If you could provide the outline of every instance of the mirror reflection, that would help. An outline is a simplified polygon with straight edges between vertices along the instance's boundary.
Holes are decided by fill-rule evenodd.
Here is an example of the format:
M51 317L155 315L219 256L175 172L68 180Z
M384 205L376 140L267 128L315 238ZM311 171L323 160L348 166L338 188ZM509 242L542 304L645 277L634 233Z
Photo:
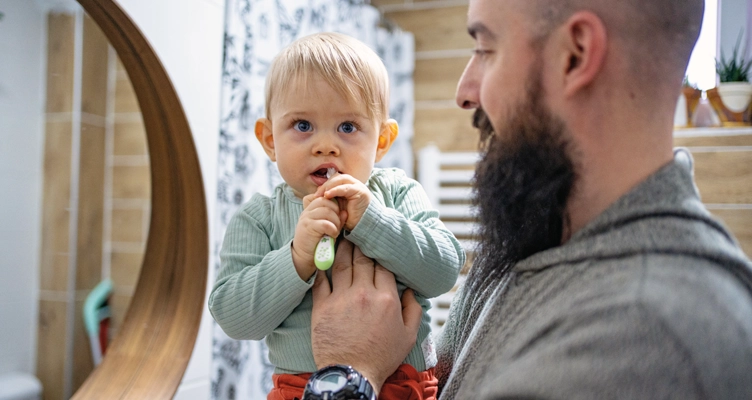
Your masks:
M139 275L150 222L150 167L145 132L138 103L126 72L97 24L75 3L16 1L1 2L0 38L19 38L11 43L4 39L4 47L12 46L0 68L0 133L4 142L0 163L6 203L2 224L2 251L6 260L16 266L2 269L0 292L9 297L1 304L9 338L2 341L18 348L36 349L36 354L17 354L3 346L0 356L4 369L10 372L36 364L36 375L44 388L44 399L69 398L87 377L121 325ZM19 310L15 308L28 304L39 308ZM18 337L29 342L27 346L18 346Z

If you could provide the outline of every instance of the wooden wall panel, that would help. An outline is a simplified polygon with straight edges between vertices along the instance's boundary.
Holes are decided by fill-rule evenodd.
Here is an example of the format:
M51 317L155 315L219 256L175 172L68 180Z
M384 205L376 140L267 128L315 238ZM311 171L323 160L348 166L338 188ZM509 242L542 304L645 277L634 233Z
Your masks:
M148 155L147 147L146 136L144 129L143 121L116 121L114 125L114 155Z
M66 337L67 303L63 301L40 300L39 307L39 316L37 336L37 365L36 374L43 385L43 400L64 400L63 392L65 383L64 370L66 351Z
M78 213L76 284L76 291L90 291L101 281L102 273L103 229L105 180L105 137L104 128L83 123L81 132Z
M150 169L148 165L146 166L117 166L113 168L113 197L121 199L149 199L151 195L149 186L144 185L144 182L150 182Z
M386 17L392 20L402 29L413 33L415 37L415 44L416 52L441 50L473 48L473 43L466 31L467 5L450 7L422 8L413 10L397 11L386 13Z
M442 150L475 150L477 146L477 134L470 124L472 113L458 108L455 103L455 94L458 81L471 54L474 45L466 30L466 24L468 1L458 0L425 1L405 0L376 0L371 2L383 11L386 19L393 21L402 29L413 33L416 43L416 62L414 75L415 89L415 134L413 141L415 160L419 150L427 144L433 142Z
M692 152L695 160L695 176L697 185L704 203L752 204L752 151L719 151L715 152Z
M676 137L674 140L674 145L682 147L708 147L743 146L752 146L752 135L745 135L719 136Z
M752 255L752 209L732 209L728 210L712 209L710 211L717 217L721 219L734 234L739 242L741 247L747 255Z
M416 60L414 77L415 83L415 101L428 101L445 100L454 101L457 85L460 77L469 59L469 57L459 57L438 59L422 59Z
M104 117L106 115L107 95L108 59L109 45L107 40L104 35L93 20L89 17L85 15L83 19L83 39L82 62L83 74L82 72L81 93L82 97L81 106L81 112Z
M47 66L46 111L50 113L73 112L73 94L74 46L74 37L75 17L67 14L50 13L48 17L48 33Z
M83 316L83 305L85 300L85 296L89 291L83 291L79 300L75 302L74 320L72 322L74 325L73 348L72 377L72 386L73 390L79 388L88 377L94 368L94 363L88 335L85 326Z
M140 108L131 82L127 79L127 74L125 79L117 79L115 91L116 91L115 98L115 113L140 113Z
M441 150L463 151L470 151L477 150L478 138L478 132L471 125L473 111L456 108L450 109L416 109L415 118L415 136L413 140L414 150L418 150L431 142L436 143Z

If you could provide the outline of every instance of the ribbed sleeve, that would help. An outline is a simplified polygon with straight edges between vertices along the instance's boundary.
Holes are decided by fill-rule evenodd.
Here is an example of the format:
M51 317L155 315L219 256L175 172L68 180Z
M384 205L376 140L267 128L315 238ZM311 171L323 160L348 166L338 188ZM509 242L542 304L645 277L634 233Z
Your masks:
M228 225L220 255L222 266L209 301L209 308L216 321L229 336L236 339L260 340L269 334L287 318L300 303L313 282L313 278L306 282L300 279L293 264L289 241L278 249L274 249L269 236L270 212L269 201L261 196L256 196L234 216ZM278 217L293 219L289 214Z
M360 247L364 254L379 261L383 266L395 274L397 279L423 296L429 298L438 296L452 289L465 260L465 254L459 242L440 220L438 212L432 208L425 192L417 182L408 178L400 170L381 170L376 174L380 179L372 179L376 184L372 191L377 193L382 191L382 196L374 196L380 201L372 202L356 227L344 237Z

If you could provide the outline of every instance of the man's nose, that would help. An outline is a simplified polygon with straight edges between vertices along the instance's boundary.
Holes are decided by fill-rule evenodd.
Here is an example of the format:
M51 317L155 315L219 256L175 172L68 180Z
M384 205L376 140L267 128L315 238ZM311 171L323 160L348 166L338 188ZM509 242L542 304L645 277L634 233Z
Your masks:
M458 83L456 95L456 101L458 106L464 109L474 109L480 107L479 94L479 86L478 75L473 63L472 57L466 66Z

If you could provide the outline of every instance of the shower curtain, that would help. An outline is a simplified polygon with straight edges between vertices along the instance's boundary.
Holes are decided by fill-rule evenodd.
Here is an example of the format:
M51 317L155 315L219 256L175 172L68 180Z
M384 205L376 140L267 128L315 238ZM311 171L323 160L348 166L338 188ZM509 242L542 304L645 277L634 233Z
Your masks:
M413 173L412 147L414 105L413 98L414 43L412 35L395 28L384 29L385 22L378 11L363 0L227 0L226 5L218 175L217 213L214 217L216 239L212 246L212 261L216 273L219 267L219 252L227 224L235 211L255 193L269 194L281 180L275 164L271 163L257 141L253 132L255 120L264 115L264 82L268 65L280 49L295 39L315 32L334 31L351 35L366 43L380 55L389 71L391 96L390 115L400 124L400 135L389 152L377 166L402 168L411 177ZM272 365L268 361L264 341L233 341L215 324L213 332L212 399L263 399L271 388Z

